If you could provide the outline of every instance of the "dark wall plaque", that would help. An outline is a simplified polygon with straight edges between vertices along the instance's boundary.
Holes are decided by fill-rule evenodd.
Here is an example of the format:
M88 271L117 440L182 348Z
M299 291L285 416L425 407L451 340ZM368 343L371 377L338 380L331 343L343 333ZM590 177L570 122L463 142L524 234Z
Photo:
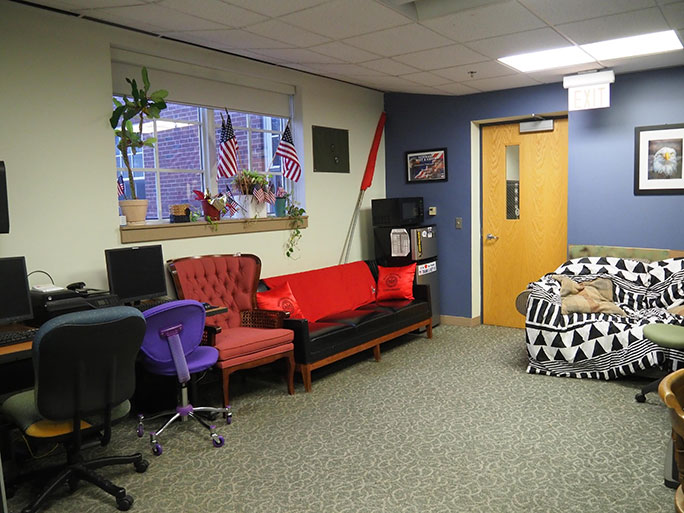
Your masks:
M349 148L348 131L343 129L339 129L317 126L312 126L313 153L314 165L314 172L350 173L349 160Z

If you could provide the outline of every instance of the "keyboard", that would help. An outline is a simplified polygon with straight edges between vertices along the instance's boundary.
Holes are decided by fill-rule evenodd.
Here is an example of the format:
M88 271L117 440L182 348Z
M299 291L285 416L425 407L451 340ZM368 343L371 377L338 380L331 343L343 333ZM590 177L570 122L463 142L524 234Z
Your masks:
M140 311L143 312L149 309L175 300L171 298L155 298L157 299L146 300L142 303L133 306Z
M0 346L4 346L33 340L35 335L38 330L36 327L31 329L12 331L6 331L0 332Z

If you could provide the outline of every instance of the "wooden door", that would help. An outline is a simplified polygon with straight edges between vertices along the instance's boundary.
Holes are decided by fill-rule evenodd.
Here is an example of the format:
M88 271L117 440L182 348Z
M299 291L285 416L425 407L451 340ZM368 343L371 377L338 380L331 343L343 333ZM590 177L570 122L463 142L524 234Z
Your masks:
M555 119L553 131L520 134L518 123L482 127L482 244L483 266L482 286L483 302L482 315L483 323L511 327L524 327L524 318L515 308L515 298L531 282L552 271L567 259L567 119ZM511 162L518 151L518 212L515 211L514 184L507 185L507 167L509 182L516 182ZM507 186L511 197L507 202ZM507 146L509 162L507 166Z

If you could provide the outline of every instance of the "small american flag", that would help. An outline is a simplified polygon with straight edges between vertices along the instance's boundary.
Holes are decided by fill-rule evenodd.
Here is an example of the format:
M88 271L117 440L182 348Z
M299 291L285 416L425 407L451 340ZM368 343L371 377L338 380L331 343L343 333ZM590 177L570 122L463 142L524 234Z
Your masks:
M218 176L227 178L236 175L238 170L237 165L238 151L239 149L232 125L230 116L226 111L227 121L222 118L222 126L219 140L218 155Z
M258 203L263 203L265 199L265 195L263 189L259 188L255 188L253 191L253 195L256 199Z
M301 168L294 145L290 127L288 123L277 148L275 154L282 157L283 167L283 176L293 181L297 182L301 175Z
M270 186L265 193L265 201L271 204L275 204L275 201L276 197Z
M124 183L122 175L118 175L117 182L117 188L118 196L123 196L125 193Z

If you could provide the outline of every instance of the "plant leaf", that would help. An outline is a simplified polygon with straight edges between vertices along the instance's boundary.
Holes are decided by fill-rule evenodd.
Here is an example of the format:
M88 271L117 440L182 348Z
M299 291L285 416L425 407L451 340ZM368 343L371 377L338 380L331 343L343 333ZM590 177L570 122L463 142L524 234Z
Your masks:
M111 118L110 116L110 124L112 128L116 128L117 124L118 126L119 119L124 111L126 106L120 105L113 111Z
M156 101L166 98L168 95L168 91L166 90L161 89L156 91L155 91L150 94L150 98Z
M149 90L150 84L148 76L148 72L146 67L142 67L142 75L145 92Z

